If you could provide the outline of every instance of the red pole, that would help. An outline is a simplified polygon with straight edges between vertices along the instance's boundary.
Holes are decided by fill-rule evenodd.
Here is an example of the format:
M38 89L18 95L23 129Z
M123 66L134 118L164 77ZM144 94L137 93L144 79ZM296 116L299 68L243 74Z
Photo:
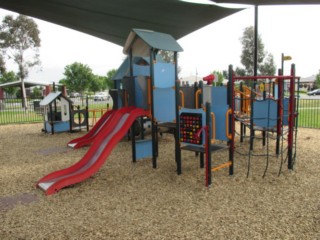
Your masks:
M209 169L209 147L208 136L209 132L208 130L208 126L206 126L208 125L204 126L205 134L205 139L206 139L205 143L206 157L205 178L205 186L208 187L209 185L209 171L211 171L211 169Z

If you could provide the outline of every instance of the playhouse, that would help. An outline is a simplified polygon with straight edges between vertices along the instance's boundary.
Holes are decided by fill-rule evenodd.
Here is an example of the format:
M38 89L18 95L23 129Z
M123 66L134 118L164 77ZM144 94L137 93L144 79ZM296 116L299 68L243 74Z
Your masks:
M44 121L44 125L43 132L54 134L54 133L63 132L69 131L70 132L77 130L86 129L88 128L88 123L87 110L79 110L81 109L74 110L72 101L61 92L59 91L49 93L40 103L40 106L43 110Z

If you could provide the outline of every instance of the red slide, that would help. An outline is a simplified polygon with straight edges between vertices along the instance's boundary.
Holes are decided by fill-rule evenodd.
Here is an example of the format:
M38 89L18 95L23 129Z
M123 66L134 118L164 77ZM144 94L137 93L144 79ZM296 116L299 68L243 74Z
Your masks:
M77 149L87 145L89 145L93 142L95 138L104 127L107 127L113 117L118 110L110 110L105 113L94 126L88 133L81 137L71 140L67 145L72 148ZM134 108L132 107L126 107L126 109L130 110Z
M108 127L103 128L94 141L88 151L81 160L70 167L49 174L39 180L36 186L45 191L47 195L53 194L65 187L82 181L88 178L97 172L106 160L112 150L128 131L136 118L147 115L147 112L139 108L134 108L130 110L123 108L115 112L115 115L108 125Z

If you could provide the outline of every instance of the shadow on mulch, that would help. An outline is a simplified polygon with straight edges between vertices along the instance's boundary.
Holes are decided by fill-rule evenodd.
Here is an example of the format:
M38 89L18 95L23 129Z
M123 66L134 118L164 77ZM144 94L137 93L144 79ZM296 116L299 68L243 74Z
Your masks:
M56 153L65 153L70 151L73 150L67 147L51 147L53 148L42 149L38 151L35 152L42 155L48 155Z
M22 194L13 196L1 197L0 198L0 211L6 211L10 210L14 208L18 205L21 204L26 205L24 204L29 204L33 202L37 202L38 201L38 197L35 195L31 193L24 193Z

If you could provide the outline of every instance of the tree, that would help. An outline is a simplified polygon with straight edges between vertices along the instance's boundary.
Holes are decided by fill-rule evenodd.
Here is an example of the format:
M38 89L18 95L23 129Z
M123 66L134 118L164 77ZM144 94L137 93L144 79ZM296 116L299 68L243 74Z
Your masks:
M114 80L113 82L112 78L116 73L117 70L116 69L112 69L108 71L104 83L106 87L106 88L110 89L114 88Z
M95 75L94 74L93 82L92 80L89 87L89 91L96 92L104 89L104 78L106 78L101 76Z
M79 92L79 93L83 94L84 92L85 91L89 89L90 85L94 79L95 77L93 73L92 74L92 69L87 65L77 62L74 63L66 66L65 69L64 74L65 78L60 80L59 82L65 85L69 91Z
M315 83L315 88L320 88L320 69L318 73L316 76L315 82L314 85Z
M218 76L217 83L216 81L217 85L217 86L221 86L223 84L224 76L223 72L217 71L213 71L212 74L215 74L213 75Z
M255 49L254 40L254 30L253 25L249 27L245 28L243 35L240 39L242 46L241 62L245 68L244 69L238 68L236 70L237 75L242 75L240 76L249 75L254 75L254 47ZM276 69L273 58L273 55L265 52L263 43L260 35L258 35L257 44L258 49L257 60L257 65L258 75L274 75Z
M28 76L29 69L37 65L40 65L39 54L40 40L38 27L33 19L23 15L18 15L15 19L12 15L8 15L4 17L4 18L0 27L0 46L2 50L5 57L14 61L18 66L18 76L21 82L23 101L22 103L24 108L26 108L26 95L24 81Z
M5 72L7 71L3 72L1 77L0 79L0 83L7 83L17 81L19 80L19 78L13 71L7 72ZM18 89L15 87L8 87L4 90L11 95L12 95L16 94Z

